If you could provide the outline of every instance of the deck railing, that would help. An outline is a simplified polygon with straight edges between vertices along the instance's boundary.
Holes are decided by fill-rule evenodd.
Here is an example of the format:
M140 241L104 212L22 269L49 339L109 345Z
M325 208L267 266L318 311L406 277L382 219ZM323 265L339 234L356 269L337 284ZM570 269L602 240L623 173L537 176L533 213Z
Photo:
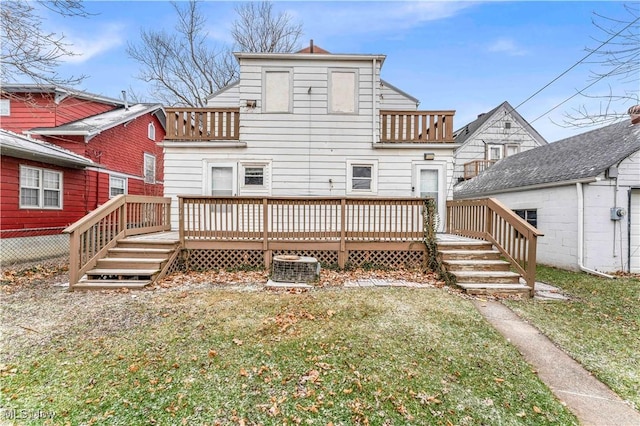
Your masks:
M181 245L186 248L209 247L208 242L215 241L221 246L238 247L243 243L255 249L260 248L266 252L276 247L283 248L288 245L297 247L332 248L344 254L347 244L358 244L365 249L367 244L411 242L421 241L424 237L424 223L422 215L424 199L377 198L373 199L335 197L313 198L278 197L240 197L180 196L179 201L180 225L179 229ZM338 263L345 262L343 256Z
M454 111L398 111L384 110L380 112L380 142L387 143L450 143L454 142L453 133L453 121Z
M486 199L462 200L447 201L447 232L453 234L474 238L484 239L492 243L511 264L516 271L521 274L529 287L532 297L535 282L537 237L544 235L494 198L484 198Z
M465 180L473 178L479 174L483 171L487 169L497 162L497 160L474 160L464 164L464 178Z
M65 229L63 232L70 234L70 264L69 268L70 280L70 286L74 286L86 272L95 266L98 260L105 255L109 248L114 247L119 239L132 235L170 230L170 198L141 196L119 195Z
M165 108L166 114L166 140L199 141L239 140L239 108L191 108L169 107Z

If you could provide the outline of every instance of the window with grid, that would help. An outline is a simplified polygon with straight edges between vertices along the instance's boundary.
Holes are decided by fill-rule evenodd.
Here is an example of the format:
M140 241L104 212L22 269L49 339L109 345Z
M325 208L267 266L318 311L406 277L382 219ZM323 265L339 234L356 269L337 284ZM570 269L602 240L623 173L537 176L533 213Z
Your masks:
M513 211L519 216L525 220L531 225L535 227L537 227L537 209L518 209Z
M62 173L57 171L21 166L20 169L20 208L27 208L58 209L62 208Z
M126 194L126 178L119 177L115 176L110 176L110 197L114 197L122 194Z

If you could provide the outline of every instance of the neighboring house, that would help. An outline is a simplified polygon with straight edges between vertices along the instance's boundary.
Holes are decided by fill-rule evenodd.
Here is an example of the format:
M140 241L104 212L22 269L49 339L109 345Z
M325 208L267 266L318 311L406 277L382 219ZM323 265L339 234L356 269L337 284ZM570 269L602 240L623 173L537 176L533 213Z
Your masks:
M625 121L575 136L506 158L474 178L457 185L454 190L454 199L466 198L495 197L539 229L545 236L538 239L538 259L540 263L570 269L579 269L605 272L622 271L640 272L640 125Z
M506 101L489 112L478 115L477 119L467 124L454 132L455 142L461 146L455 152L454 180L459 181L473 178L485 169L503 158L547 144L546 140Z
M435 197L440 213L444 219L446 200L452 196L450 181L453 173L453 111L417 111L418 100L379 78L385 55L353 54L331 54L316 47L291 54L235 53L240 65L240 79L212 95L208 101L208 108L198 109L167 108L167 135L164 142L165 166L165 195L173 198L173 226L177 227L177 195L219 195L288 196Z
M88 169L97 166L94 162L82 156L54 145L0 129L0 168L2 181L0 203L1 216L2 256L3 263L32 258L43 257L42 239L36 237L49 234L52 229L59 235L61 229L86 214L85 189L85 177ZM47 256L62 255L68 248L68 237L57 235L48 246ZM16 238L12 243L7 243L7 238Z
M1 231L3 238L29 235L39 229L48 228L51 234L56 233L118 194L145 195L163 195L163 159L162 148L157 144L165 138L165 114L161 105L134 104L130 106L122 101L54 86L20 85L2 85L0 104L0 128L44 142L49 146L56 146L87 160L88 164L81 174L82 184L62 185L59 195L60 199L50 206L44 200L25 197L24 193L30 190L40 190L42 195L47 192L47 176L52 176L46 167L32 167L21 157L5 157L3 148L3 163L13 161L19 172L17 190L12 192L3 184L1 192L3 206ZM16 206L19 213L16 220L8 220L6 205ZM76 199L81 200L82 208L76 203ZM52 222L49 217L61 218ZM74 174L73 180L81 179ZM65 183L67 173L63 173ZM62 184L62 174L59 179Z

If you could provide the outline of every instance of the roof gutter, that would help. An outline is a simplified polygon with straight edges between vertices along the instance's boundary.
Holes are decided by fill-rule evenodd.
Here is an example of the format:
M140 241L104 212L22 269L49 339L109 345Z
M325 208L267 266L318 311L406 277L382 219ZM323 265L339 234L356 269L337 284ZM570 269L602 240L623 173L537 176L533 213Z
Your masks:
M582 183L580 182L576 182L577 200L577 206L578 238L578 265L581 270L590 274L610 279L614 279L614 277L610 275L588 268L583 264L584 258L584 199Z
M572 180L546 183L531 185L527 186L510 188L494 191L483 192L482 194L472 194L474 195L455 197L454 193L454 199L470 199L493 196L498 194L516 192L531 190L544 189L553 187L571 185L579 183L582 184L595 182L599 180L597 177L591 177L587 178L577 179Z

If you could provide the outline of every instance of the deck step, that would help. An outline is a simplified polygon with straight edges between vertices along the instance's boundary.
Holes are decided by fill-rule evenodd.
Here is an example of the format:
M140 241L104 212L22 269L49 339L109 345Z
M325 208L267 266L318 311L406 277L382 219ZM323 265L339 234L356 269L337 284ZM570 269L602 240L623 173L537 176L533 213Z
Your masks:
M498 260L500 257L500 252L496 250L438 250L443 260L462 260L466 259L471 260Z
M449 271L455 274L458 271L510 271L510 263L502 260L444 260L443 262Z
M492 295L503 294L508 295L519 294L528 297L530 294L530 288L523 284L499 284L477 283L457 283L457 286L463 289L467 294L482 295Z
M128 280L124 281L120 280L94 280L86 279L80 281L75 285L73 286L73 290L90 290L119 289L123 288L132 289L140 289L151 283L151 280Z
M458 250L492 250L492 244L486 241L478 241L470 240L468 241L445 241L437 242L437 246L439 251L444 250L451 250L449 249Z
M167 259L165 258L118 258L120 257L112 258L108 257L99 260L95 269L136 269L140 268L149 269L155 268L160 269L162 265Z
M153 248L158 249L164 249L175 248L178 246L178 242L174 240L143 240L127 239L123 239L118 241L118 248L128 248L151 249Z
M109 249L108 254L109 258L152 258L167 257L176 249L172 248L143 248L121 247L117 247Z
M511 284L509 283L517 284L519 283L520 275L516 273L508 271L456 271L451 273L455 274L457 284L464 283L479 283L502 284Z
M96 277L121 277L121 279L129 279L127 277L147 277L151 278L160 272L159 269L111 269L103 268L97 269L97 268L86 272L87 279L93 279Z

